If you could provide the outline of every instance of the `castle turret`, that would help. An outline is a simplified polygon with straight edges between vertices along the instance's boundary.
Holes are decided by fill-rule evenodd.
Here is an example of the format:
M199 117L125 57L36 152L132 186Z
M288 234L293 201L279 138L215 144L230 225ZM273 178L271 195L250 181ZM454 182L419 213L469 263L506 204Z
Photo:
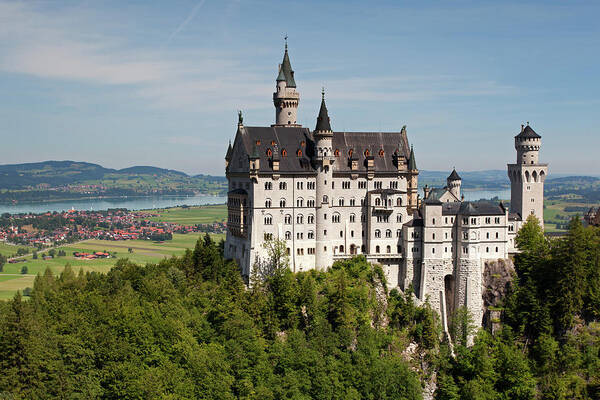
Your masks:
M331 241L327 234L329 222L327 218L328 213L332 217L330 212L328 212L332 202L328 182L332 181L332 167L335 159L332 149L332 142L333 134L325 102L323 90L320 109L314 133L315 147L313 161L317 170L316 187L316 197L317 201L316 208L316 252L315 266L319 269L324 269L331 265L333 261L333 249L331 245L328 246L328 241ZM328 235L333 235L331 228Z
M452 172L447 178L447 187L450 192L459 200L461 199L461 189L462 179L457 173L455 169L454 168Z
M543 211L544 189L544 182L548 172L548 164L539 164L539 151L541 147L541 136L534 131L527 122L527 126L521 125L521 130L519 134L515 136L515 148L517 152L517 163L508 165L508 173L511 183L511 201L510 208L511 212L520 214L524 221L531 214L535 215L539 220L543 228Z
M278 75L276 79L276 90L273 94L273 100L276 111L276 120L274 126L300 126L297 122L297 111L299 100L299 94L296 90L296 85L293 72L288 54L287 39L286 37L285 50L283 60L279 66Z

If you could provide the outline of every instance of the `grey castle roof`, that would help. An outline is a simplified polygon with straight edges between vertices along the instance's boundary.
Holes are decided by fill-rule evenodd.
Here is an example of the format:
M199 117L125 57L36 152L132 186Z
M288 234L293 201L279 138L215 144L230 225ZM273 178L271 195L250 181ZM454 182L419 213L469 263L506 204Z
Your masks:
M412 146L411 147L410 154L408 164L408 169L411 170L417 170L416 161L414 154L414 152Z
M431 189L427 198L428 200L437 201L447 192L447 188L445 187L443 188L433 188Z
M241 126L239 132L246 154L255 155L261 159L259 172L272 173L271 158L267 153L269 148L273 152L274 146L277 146L280 160L279 169L280 173L316 173L311 163L311 158L314 154L314 135L308 128L298 127L281 127L277 126L265 127L257 127ZM394 161L394 153L397 149L398 153L406 158L410 151L406 130L399 132L333 132L332 145L333 149L338 151L339 156L334 159L333 172L351 172L350 151L352 149L352 157L358 158L358 172L367 172L365 150L369 149L370 157L374 158L375 172L397 173L397 167ZM233 173L237 168L234 164L230 169ZM297 156L299 149L302 156Z
M503 205L486 202L447 202L442 204L442 215L454 215L475 216L498 215L505 215L505 209Z
M453 169L452 173L448 176L447 180L450 181L461 180L461 178L457 173L455 169Z
M294 71L292 70L290 61L287 48L287 43L286 46L282 63L281 67L281 71L282 71L285 77L287 87L291 87L295 89L296 85L294 77Z
M541 136L534 131L529 125L526 125L522 131L517 135L514 137L519 138L526 138L524 139L533 138L541 138Z
M323 95L319 113L317 119L316 127L315 128L315 132L331 132L330 118L329 118L328 113L325 102L324 95Z
M231 145L231 141L230 140L227 151L225 158L228 162L231 159L232 153L233 150Z

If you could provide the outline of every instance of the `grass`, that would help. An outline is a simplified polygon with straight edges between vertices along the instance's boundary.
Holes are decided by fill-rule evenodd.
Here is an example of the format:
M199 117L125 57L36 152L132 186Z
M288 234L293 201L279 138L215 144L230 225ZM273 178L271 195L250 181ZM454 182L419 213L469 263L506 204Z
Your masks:
M545 201L544 215L545 225L545 230L548 232L560 232L565 230L563 229L559 229L556 225L563 225L568 223L571 218L577 215L581 216L585 213L582 211L565 211L565 207L583 207L588 208L592 206L592 204L574 200L549 200Z
M182 207L163 209L150 210L149 212L154 213L159 215L155 217L151 217L150 220L157 222L166 222L175 223L183 225L191 225L205 223L222 222L226 220L227 216L227 208L225 204L220 205L214 205L191 207L182 208Z
M20 248L27 248L31 253L34 249L35 248L22 245L15 245L4 243L0 243L0 254L1 254L7 257L15 255L19 247Z
M68 262L77 274L80 270L87 272L94 271L104 273L108 272L116 263L120 259L128 259L136 263L143 264L157 262L166 257L182 255L189 248L193 248L199 237L205 235L198 233L189 234L173 234L173 240L160 243L142 240L120 241L89 240L69 245L58 247L56 251L63 249L68 255L64 257L56 257L50 260L42 260L40 251L38 260L33 260L31 256L26 257L26 262L13 264L5 264L4 270L0 275L0 299L10 298L19 290L32 286L36 274L42 273L48 268L55 274L60 274ZM117 256L113 258L90 260L81 260L74 257L72 252L95 252L98 251L106 251ZM225 238L225 234L211 234L212 240L219 241ZM23 266L28 266L28 275L19 275ZM129 253L129 247L133 252Z

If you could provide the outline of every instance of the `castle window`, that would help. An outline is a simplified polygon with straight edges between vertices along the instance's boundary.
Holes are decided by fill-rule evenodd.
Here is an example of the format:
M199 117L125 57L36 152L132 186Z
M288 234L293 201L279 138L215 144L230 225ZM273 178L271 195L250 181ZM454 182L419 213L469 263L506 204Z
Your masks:
M382 149L380 149L379 154L380 157L384 157L384 150Z
M297 188L298 190L302 190L303 188L303 182L299 181L297 183Z
M272 182L265 182L265 190L272 190Z
M309 216L308 214L307 220L308 224L313 224L314 222L314 215L310 214Z
M499 250L497 246L495 249L495 250L497 254Z
M486 253L489 253L489 247L486 247Z
M370 156L370 152L369 149L366 149L364 153L365 157L366 157Z
M344 246L342 245L340 245L339 250L340 253L344 253Z
M468 218L463 218L462 223L464 224L462 225L467 225L468 223Z
M265 202L265 208L271 208L271 199L266 199Z
M302 156L302 151L303 150L299 149L297 151L297 156L300 157Z
M385 234L386 238L391 238L392 236L392 231L389 229L387 229Z
M398 182L396 181L391 181L390 184L390 188L393 189L397 189L398 187Z
M270 157L272 156L272 152L270 148L268 148L266 152L266 154L269 158Z
M496 233L496 239L500 238L499 237L499 233L497 231Z
M378 228L377 230L375 230L374 234L375 238L380 238L381 236L381 232Z
M435 240L435 233L433 233L432 236L432 240Z
M391 253L391 246L389 245L387 245L386 250L388 254Z
M298 216L297 214L297 224L302 224L303 222L303 215L299 214Z
M498 217L495 218L495 223L498 224L500 223L500 218Z
M287 214L286 214L284 218L284 223L286 224L290 224L292 223L292 219L291 215Z
M335 223L339 223L340 221L340 214L338 213L334 213L332 217L332 222Z
M344 206L344 200L343 198L339 198L338 201L338 205L340 206Z
M270 215L266 215L264 218L264 224L267 225L272 225L272 216Z
M303 207L303 200L302 198L298 198L297 201L297 207Z
M377 189L381 189L382 187L382 183L381 181L378 181L374 182L374 188Z
M335 157L339 157L340 156L340 152L339 149L335 149L334 154Z
M275 141L271 141L271 145L274 146L276 145L276 142Z
M376 247L376 253L380 253L380 247L378 244Z
M488 224L492 223L491 222L491 218L490 217L486 217L485 219L485 223Z
M263 237L265 241L269 241L273 239L273 234L271 233L264 233Z
M343 231L340 231L340 237L343 238Z
M327 236L327 230L322 231L324 232L324 236ZM326 248L325 246L325 250L326 252Z
M290 231L286 231L285 234L285 238L286 240L290 240L291 238L291 233Z
M342 188L345 189L350 189L350 184L352 184L348 181L343 181L342 184Z
M255 142L257 146L260 146L261 145L261 141L259 140L258 140Z
M432 225L435 225L436 224L436 220L434 217L432 220Z
M287 155L287 150L285 149L283 149L281 153L283 157L286 157Z
M353 149L350 149L348 152L348 156L351 157L353 154Z
M313 231L309 231L307 235L308 239L314 239L314 233Z
M307 201L307 207L314 207L315 205L315 201L314 199L310 199L308 200Z
M282 190L286 190L287 188L287 183L285 182L280 182L279 185L279 189Z
M375 204L376 206L380 206L381 204L381 200L380 198L376 198L375 200Z
M365 245L361 245L361 253L365 253L366 252L366 248Z
M306 144L305 141L301 141L301 147L305 147Z
M355 222L355 214L350 214L350 218L349 218L351 223Z
M396 220L397 218L397 223L401 223L402 221L402 215L400 214L398 214Z
M435 248L432 248L432 254L435 254Z
M490 235L488 231L486 234L486 239L489 239L490 237Z
M283 208L286 206L286 202L285 199L281 199L280 202L280 207Z
M350 201L350 206L355 206L356 204L356 200L353 198L351 198Z
M358 188L361 189L366 189L367 187L367 182L365 181L359 181L358 184Z
M301 232L297 232L297 238L298 240L303 239L303 233Z
M328 199L327 195L324 195L322 201L322 203L328 203Z
M353 230L349 233L351 233L351 237L354 237L354 231Z
M397 238L401 238L402 234L402 230L401 229L397 229L396 232L396 236Z
M315 182L307 182L307 189L312 190L316 189L315 188Z

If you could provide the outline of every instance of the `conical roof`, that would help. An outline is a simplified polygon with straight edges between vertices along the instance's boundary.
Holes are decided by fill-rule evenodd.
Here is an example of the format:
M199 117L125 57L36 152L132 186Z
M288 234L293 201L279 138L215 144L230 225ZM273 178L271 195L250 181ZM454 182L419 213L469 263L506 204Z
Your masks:
M538 134L527 124L522 130L516 137L519 138L540 138L542 137Z
M448 176L447 180L450 181L462 180L461 179L461 178L457 173L455 169L453 169L452 173Z
M411 146L411 150L408 163L408 169L411 170L417 170L416 160L415 158L413 146Z
M315 132L330 132L332 131L330 123L330 119L328 115L328 111L326 107L324 96L324 91L322 94L322 99L319 113L315 129Z
M282 66L280 65L279 69L279 73L276 80L277 82L282 81L286 81L286 78L284 73L283 70Z
M295 88L296 84L294 78L294 72L291 67L291 63L289 57L287 47L287 43L286 45L284 55L281 67L281 70L284 74L287 86L290 87Z
M227 150L225 159L228 161L231 159L232 154L232 150L231 141L229 141L229 145Z

